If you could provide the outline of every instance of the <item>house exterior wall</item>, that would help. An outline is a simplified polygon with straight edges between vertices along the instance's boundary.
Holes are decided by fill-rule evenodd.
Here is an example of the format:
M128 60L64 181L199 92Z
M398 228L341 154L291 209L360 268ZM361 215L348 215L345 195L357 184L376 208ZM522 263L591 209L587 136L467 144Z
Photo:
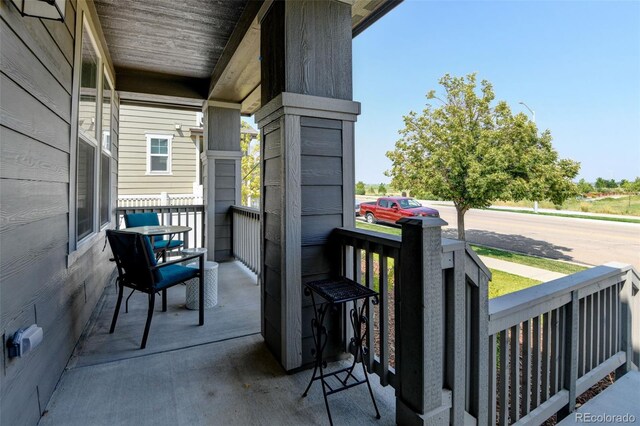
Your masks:
M3 346L3 368L0 372L0 425L33 425L37 423L105 286L110 282L115 271L108 250L103 251L104 228L112 226L111 222L79 244L75 242L75 182L77 134L77 88L73 85L77 74L76 35L82 28L81 10L89 22L93 22L87 1L67 0L65 23L21 16L8 0L0 3L0 113L0 328ZM34 323L43 328L45 337L40 345L24 357L8 358L6 341L16 331ZM117 196L118 104L117 98L109 112L112 116L111 183L112 219ZM110 68L107 55L102 47L106 67Z
M119 195L140 195L159 194L164 191L170 194L189 194L193 193L198 163L196 145L203 133L190 132L190 128L197 127L196 111L144 105L122 104L120 114L120 131ZM171 144L171 174L147 174L147 134L153 134L173 136ZM177 124L181 126L180 130L175 129Z

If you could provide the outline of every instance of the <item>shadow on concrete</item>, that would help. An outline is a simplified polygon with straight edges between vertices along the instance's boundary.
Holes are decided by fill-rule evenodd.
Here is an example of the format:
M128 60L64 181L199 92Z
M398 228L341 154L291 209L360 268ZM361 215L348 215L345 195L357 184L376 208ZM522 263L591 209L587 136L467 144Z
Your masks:
M567 247L560 246L545 241L514 234L503 234L489 231L469 229L466 232L466 240L470 243L508 250L531 255L554 259L572 261L574 260L570 253L574 249ZM443 237L457 239L457 228L449 228L443 230Z

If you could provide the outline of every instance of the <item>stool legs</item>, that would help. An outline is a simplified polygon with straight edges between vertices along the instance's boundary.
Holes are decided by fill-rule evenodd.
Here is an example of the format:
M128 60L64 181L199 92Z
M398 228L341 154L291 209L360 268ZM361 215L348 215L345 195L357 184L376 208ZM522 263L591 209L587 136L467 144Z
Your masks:
M330 424L333 425L328 399L328 395L348 389L359 384L366 383L376 412L376 419L381 418L373 393L364 362L365 356L363 345L369 330L369 325L364 310L368 309L369 299L364 300L363 307L359 311L355 300L354 307L350 312L350 320L354 335L352 342L355 347L353 363L348 367L325 375L326 363L323 359L323 354L328 338L327 331L323 324L327 311L336 305L327 303L317 306L312 292L310 292L314 309L314 317L312 321L312 331L314 343L314 351L315 361L312 376L302 396L306 397L311 386L316 379L321 381L323 396ZM364 380L359 380L352 374L358 360L362 363ZM334 376L343 385L339 388L331 388L324 378ZM347 373L343 380L337 376L342 373ZM354 383L348 383L350 378L353 379Z

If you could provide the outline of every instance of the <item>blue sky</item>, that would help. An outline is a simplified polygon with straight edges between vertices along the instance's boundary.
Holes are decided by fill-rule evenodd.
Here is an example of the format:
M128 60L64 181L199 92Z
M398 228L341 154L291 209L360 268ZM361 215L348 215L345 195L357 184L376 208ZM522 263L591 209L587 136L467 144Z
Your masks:
M582 162L580 176L592 182L597 177L629 179L640 175L640 1L617 2L611 1L501 1L405 1L353 40L354 100L362 102L362 113L356 125L356 179L368 183L389 182L383 172L391 167L384 153L393 148L402 124L402 116L412 110L421 111L425 104L427 91L438 88L438 80L445 72L458 76L477 71L479 80L486 79L493 83L496 99L507 101L515 112L529 112L517 102L524 101L535 111L539 129L550 129L554 139L554 146L562 156Z

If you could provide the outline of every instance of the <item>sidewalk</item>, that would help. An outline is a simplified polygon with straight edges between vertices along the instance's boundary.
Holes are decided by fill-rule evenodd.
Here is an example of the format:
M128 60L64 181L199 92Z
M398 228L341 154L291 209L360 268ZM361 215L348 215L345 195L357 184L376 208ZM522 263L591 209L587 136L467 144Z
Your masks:
M479 256L483 263L489 268L528 278L544 282L553 280L567 276L564 274L555 272L511 262L484 256Z

